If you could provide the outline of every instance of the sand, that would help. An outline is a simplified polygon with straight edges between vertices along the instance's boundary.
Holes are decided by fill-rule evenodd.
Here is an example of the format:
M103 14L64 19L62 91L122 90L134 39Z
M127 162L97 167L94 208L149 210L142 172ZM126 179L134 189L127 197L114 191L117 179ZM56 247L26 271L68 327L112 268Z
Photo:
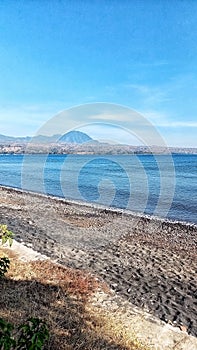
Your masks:
M73 267L88 270L98 275L102 279L123 299L130 302L166 322L173 325L184 326L188 333L197 336L197 321L196 260L197 226L189 224L164 220L142 216L131 213L83 204L8 188L0 187L0 222L6 224L15 234L15 239L19 242L23 242L37 251L50 257L62 264Z

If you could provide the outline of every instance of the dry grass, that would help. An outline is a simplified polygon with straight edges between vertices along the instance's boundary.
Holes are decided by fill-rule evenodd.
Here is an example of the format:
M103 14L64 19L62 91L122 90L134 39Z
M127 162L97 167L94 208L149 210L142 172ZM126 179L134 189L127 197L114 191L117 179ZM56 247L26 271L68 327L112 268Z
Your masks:
M25 263L20 261L14 253L1 248L0 253L1 255L6 252L11 261L11 265L6 277L0 281L1 287L0 312L0 316L9 321L17 325L23 322L30 316L42 318L48 324L51 335L45 349L57 350L78 349L84 350L115 349L144 349L124 328L117 320L104 314L100 315L92 315L86 306L88 299L97 289L102 287L95 278L88 273L63 267L48 260Z

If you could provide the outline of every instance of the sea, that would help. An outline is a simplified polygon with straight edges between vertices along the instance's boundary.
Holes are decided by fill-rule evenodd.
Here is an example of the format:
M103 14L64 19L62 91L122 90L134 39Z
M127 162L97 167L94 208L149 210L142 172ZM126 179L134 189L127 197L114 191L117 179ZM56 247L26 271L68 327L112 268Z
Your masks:
M164 155L150 155L146 154L132 155L64 155L42 154L29 155L3 154L0 157L0 185L22 189L27 191L31 191L64 198L68 200L80 202L86 202L107 207L131 211L141 214L146 214L169 219L175 221L182 221L197 224L197 155L182 154Z

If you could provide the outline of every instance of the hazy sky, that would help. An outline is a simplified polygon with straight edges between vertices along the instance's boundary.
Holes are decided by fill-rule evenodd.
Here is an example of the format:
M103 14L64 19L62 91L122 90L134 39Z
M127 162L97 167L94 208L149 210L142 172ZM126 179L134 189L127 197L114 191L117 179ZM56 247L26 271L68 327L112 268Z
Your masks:
M197 147L196 137L197 125L197 1L187 0L77 0L0 0L0 133L8 135L34 135L40 127L61 110L85 103L104 102L121 104L138 111L156 127L169 145Z

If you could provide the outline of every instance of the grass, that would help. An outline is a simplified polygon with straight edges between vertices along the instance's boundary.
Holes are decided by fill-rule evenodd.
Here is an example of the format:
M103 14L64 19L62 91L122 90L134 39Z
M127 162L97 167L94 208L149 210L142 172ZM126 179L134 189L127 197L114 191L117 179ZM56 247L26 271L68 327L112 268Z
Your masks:
M125 328L123 323L119 320L111 313L106 313L102 310L96 314L88 301L98 288L105 288L98 281L98 280L86 272L63 267L54 263L49 260L29 262L21 262L13 252L4 248L0 248L0 256L7 254L11 261L10 268L5 278L1 279L0 317L17 325L23 322L30 317L38 317L46 321L50 332L50 338L44 349L59 350L98 350L103 349L142 350L146 349L135 339L135 336Z

